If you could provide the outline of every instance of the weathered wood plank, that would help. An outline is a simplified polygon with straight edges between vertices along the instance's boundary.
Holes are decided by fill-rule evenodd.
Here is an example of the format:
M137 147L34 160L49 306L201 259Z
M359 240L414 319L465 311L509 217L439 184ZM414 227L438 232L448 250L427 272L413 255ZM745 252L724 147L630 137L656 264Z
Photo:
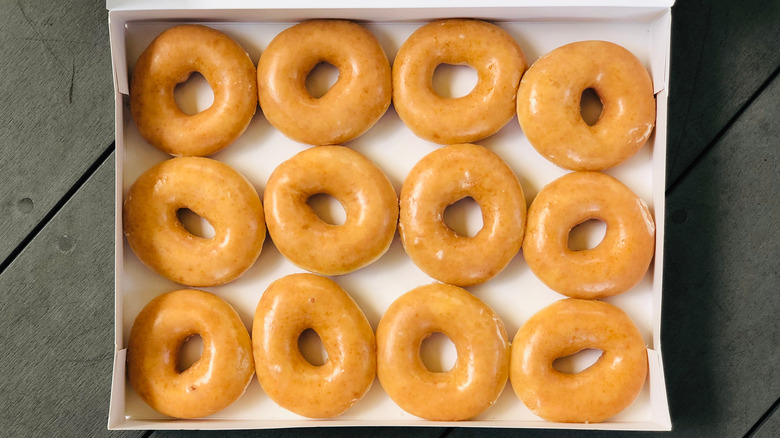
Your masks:
M0 1L0 107L3 117L0 123L0 252L0 264L110 144L113 138L113 96L106 9L104 0L28 1L5 1Z
M0 277L0 344L3 350L0 359L0 436L142 436L142 431L110 434L106 431L113 351L113 154L53 219L32 241Z
M669 112L667 174L667 187L671 186L713 140L717 134L750 98L780 64L780 3L774 0L747 0L736 2L729 0L677 0L673 8Z
M780 137L780 126L777 122L780 110L780 79L775 79L695 168L688 173L667 199L667 216L662 341L670 405L676 431L686 435L705 436L743 436L780 395L780 351L777 347L780 334L777 318L780 308L780 263L776 230L780 224L780 207L777 203L777 188L780 183L780 149L777 142Z

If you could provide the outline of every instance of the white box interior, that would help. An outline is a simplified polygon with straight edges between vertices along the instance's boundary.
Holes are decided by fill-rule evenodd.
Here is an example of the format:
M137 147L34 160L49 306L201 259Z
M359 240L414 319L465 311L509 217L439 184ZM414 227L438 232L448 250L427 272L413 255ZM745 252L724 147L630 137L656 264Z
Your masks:
M211 429L370 425L571 428L666 430L671 429L660 352L660 327L667 92L670 2L644 2L633 8L591 6L581 15L576 9L535 5L450 8L424 8L348 9L349 2L342 8L322 9L224 10L125 10L127 2L113 1L110 5L110 29L117 95L116 114L117 177L116 254L116 346L109 429ZM658 105L656 130L647 145L630 160L605 172L619 179L647 202L657 219L656 258L645 278L633 290L605 300L623 309L638 326L648 346L650 373L646 385L633 405L603 424L558 424L544 421L530 412L515 395L509 383L495 405L471 421L455 423L427 422L402 411L383 391L377 380L365 398L336 420L308 420L276 406L254 378L243 397L228 408L202 420L172 420L147 407L127 383L124 370L125 346L135 315L156 295L183 287L156 274L142 264L125 243L121 230L121 204L126 191L143 171L170 157L148 144L139 135L127 105L128 76L141 51L163 30L181 22L204 23L231 36L246 49L255 63L273 36L302 19L324 17L359 19L379 39L391 62L403 41L426 20L436 17L468 16L489 19L514 36L530 63L562 44L585 40L608 40L626 47L644 63L653 77ZM387 253L378 262L351 274L333 277L357 302L375 329L385 309L402 293L433 281L408 259L397 236ZM525 264L521 251L503 272L483 285L466 288L498 312L511 338L529 317L546 305L564 298L541 283ZM233 166L251 181L261 196L269 175L278 164L308 147L289 140L267 122L259 109L246 132L235 143L211 157ZM439 147L416 137L407 129L391 107L371 130L346 145L370 158L387 174L398 194L407 172L420 158ZM568 172L547 161L530 146L515 117L498 133L477 143L499 154L519 177L528 205L543 186ZM282 276L303 271L284 259L268 237L258 261L242 278L221 287L203 288L227 300L238 312L250 333L255 307L267 285ZM211 93L204 79L189 82L178 94L183 105L198 110L208 106ZM467 67L450 67L435 78L449 83L454 93L465 94L477 78ZM475 207L467 205L455 212L471 231L478 229L481 219ZM455 350L444 343L426 353L450 362ZM332 70L322 69L313 80L321 86L334 79ZM597 242L599 227L589 227L584 239Z

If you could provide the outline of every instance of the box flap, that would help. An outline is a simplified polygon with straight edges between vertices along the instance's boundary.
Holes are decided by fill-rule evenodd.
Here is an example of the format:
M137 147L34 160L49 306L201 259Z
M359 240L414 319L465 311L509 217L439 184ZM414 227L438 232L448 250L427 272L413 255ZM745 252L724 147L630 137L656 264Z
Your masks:
M663 430L668 431L672 430L672 426L668 404L662 360L660 352L648 349L649 376L654 376L650 381L651 401L654 421L659 428L658 430Z
M670 48L668 43L671 39L671 11L666 11L663 15L653 22L651 26L651 32L653 36L652 42L653 46L651 64L651 70L654 89L654 94L658 94L668 82Z
M114 358L112 381L108 423L108 429L113 430L119 428L125 420L125 379L126 349L115 351Z
M337 8L373 9L390 8L464 7L479 8L504 7L605 7L620 7L633 8L638 7L669 8L674 4L674 0L636 0L629 2L622 0L594 0L590 1L572 0L492 0L477 3L468 0L377 0L370 2L363 0L341 0L327 4L310 0L291 0L284 2L277 2L260 4L256 1L250 0L222 0L218 2L211 0L191 0L186 3L186 9L293 9L316 8L320 9ZM110 10L154 10L177 9L182 7L181 1L173 0L106 0L106 7Z

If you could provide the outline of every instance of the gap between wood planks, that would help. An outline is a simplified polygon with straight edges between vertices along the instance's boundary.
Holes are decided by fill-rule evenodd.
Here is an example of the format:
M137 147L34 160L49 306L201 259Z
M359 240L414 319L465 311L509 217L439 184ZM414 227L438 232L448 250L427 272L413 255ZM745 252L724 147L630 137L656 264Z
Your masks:
M748 431L744 436L744 438L748 438L754 436L761 428L780 407L780 399L779 397Z
M67 202L73 197L115 150L115 142L112 142L99 156L82 175L24 238L19 243L0 264L0 277L10 265L29 244L46 226Z

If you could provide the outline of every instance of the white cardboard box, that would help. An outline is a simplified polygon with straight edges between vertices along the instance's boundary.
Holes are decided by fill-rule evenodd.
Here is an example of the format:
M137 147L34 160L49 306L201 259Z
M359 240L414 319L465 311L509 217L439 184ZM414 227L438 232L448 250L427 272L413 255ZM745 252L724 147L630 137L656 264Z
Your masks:
M219 429L341 426L432 426L609 429L614 430L671 430L661 356L660 335L663 252L666 137L671 8L674 0L640 0L629 2L614 0L490 0L478 2L463 0L382 0L376 1L334 0L324 7L313 1L293 0L273 5L247 0L190 0L184 10L172 0L107 0L116 103L115 352L108 429ZM165 28L182 23L203 23L223 31L242 44L256 64L263 49L276 34L294 23L313 18L339 18L357 20L369 28L377 37L392 62L399 47L412 32L428 20L468 16L488 20L507 30L518 42L530 63L558 46L575 41L597 39L613 41L632 51L651 72L657 99L656 130L647 145L632 159L606 172L623 181L648 203L657 221L656 256L648 274L637 287L625 293L605 300L622 308L637 324L648 346L649 378L636 401L623 412L601 424L566 424L546 422L529 412L508 385L495 405L471 421L453 423L425 421L404 412L388 398L377 380L365 398L339 418L327 420L306 419L278 407L265 395L255 378L242 398L223 411L201 420L172 420L152 410L134 393L125 376L126 339L135 316L147 302L161 293L182 288L145 268L125 243L122 231L122 200L129 187L144 170L169 157L141 140L128 109L128 78L136 59L151 40ZM433 282L407 258L397 236L390 249L378 262L354 273L333 278L354 297L375 329L381 315L394 299L416 286ZM467 289L500 313L511 340L522 323L542 307L564 297L548 289L528 269L520 252L502 274L482 285ZM278 164L307 147L291 141L272 127L259 110L244 135L235 143L212 157L231 165L248 178L261 195L269 175ZM391 107L375 127L347 145L369 157L387 173L398 194L405 175L419 159L439 146L418 139L403 124ZM515 118L497 134L478 143L498 153L518 175L529 204L545 184L566 173L540 156L529 144ZM257 263L242 278L221 287L205 288L233 304L250 331L255 306L266 287L281 276L302 271L281 257L268 237ZM192 81L183 91L199 110L208 106L210 92L205 81ZM477 79L467 68L447 69L454 90L465 94ZM479 211L465 207L460 211L471 230L480 227ZM453 360L454 351L446 346L429 353L441 355L444 362ZM598 241L598 226L587 231L591 240Z

